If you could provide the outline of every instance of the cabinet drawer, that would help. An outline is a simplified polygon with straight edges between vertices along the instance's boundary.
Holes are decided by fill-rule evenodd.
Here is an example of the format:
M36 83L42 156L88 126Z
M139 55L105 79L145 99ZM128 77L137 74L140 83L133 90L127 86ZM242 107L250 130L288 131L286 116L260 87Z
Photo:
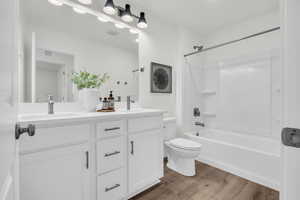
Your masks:
M123 133L124 127L123 123L120 119L120 121L111 121L99 123L97 125L97 132L98 138L111 137L109 136L121 135Z
M103 175L102 176L98 176L97 193L97 199L100 200L120 200L124 198L125 196L125 173L124 169L120 169Z
M160 129L162 126L162 117L160 116L157 116L153 117L147 117L141 118L129 119L128 122L128 132L137 132L154 129Z
M32 152L53 147L69 144L81 143L82 142L88 141L89 136L90 132L90 125L86 124L82 125L66 126L64 127L38 128L36 130L36 134L32 137L27 136L29 135L23 135L20 139L20 151L23 152Z
M116 137L118 138L113 138L102 140L101 141L97 143L97 170L99 174L103 173L119 168L124 165L124 157L125 153L124 150L125 142L124 137Z

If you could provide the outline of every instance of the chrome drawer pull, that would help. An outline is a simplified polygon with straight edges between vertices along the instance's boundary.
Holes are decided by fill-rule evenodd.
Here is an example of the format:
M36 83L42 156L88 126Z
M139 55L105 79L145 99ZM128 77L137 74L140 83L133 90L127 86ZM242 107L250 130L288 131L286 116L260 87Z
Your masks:
M107 131L119 130L121 128L119 127L115 127L111 128L106 128L104 129L107 133Z
M111 187L105 188L105 192L107 192L117 188L120 187L120 184L117 184Z
M130 152L133 156L134 154L134 141L129 142L131 143L131 152Z
M120 151L116 151L111 153L107 153L106 152L105 157L109 157L115 155L120 154Z

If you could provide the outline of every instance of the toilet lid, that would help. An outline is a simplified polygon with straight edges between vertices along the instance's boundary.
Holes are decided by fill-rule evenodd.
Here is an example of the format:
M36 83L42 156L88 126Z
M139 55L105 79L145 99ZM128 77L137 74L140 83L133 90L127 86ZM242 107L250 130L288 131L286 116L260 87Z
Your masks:
M201 148L201 144L198 143L191 140L186 139L182 138L178 138L174 139L168 142L173 146L179 148L191 150L199 150Z

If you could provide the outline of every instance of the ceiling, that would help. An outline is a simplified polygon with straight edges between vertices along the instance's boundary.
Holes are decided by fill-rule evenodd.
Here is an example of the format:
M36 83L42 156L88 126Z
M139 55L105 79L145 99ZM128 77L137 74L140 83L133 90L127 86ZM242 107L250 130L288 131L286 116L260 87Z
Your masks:
M51 4L46 0L22 0L20 5L24 23L28 25L29 24L40 27L60 32L66 33L72 36L88 39L94 42L99 42L107 44L113 46L133 51L137 53L138 45L135 41L137 35L129 33L128 29L119 29L115 28L113 24L109 23L105 23L98 21L96 17L87 14L83 15L75 13L70 7L66 6L55 6Z
M183 26L191 29L201 34L207 34L213 31L248 19L249 18L261 15L275 10L279 10L279 0L129 0L134 5L138 5L138 8L144 10L148 13L175 25ZM125 2L121 0L115 0L118 2Z

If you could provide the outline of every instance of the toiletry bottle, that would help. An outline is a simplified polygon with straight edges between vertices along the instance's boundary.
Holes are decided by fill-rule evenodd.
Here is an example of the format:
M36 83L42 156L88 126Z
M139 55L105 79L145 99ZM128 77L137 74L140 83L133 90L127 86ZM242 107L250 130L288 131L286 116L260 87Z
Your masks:
M103 110L107 110L109 106L108 105L108 101L106 97L105 97L103 101L102 111Z
M96 108L97 111L102 110L103 106L103 101L102 97L99 97L99 103Z
M112 91L110 91L110 94L108 98L109 106L109 108L107 109L114 111L114 98L112 93L114 92Z

